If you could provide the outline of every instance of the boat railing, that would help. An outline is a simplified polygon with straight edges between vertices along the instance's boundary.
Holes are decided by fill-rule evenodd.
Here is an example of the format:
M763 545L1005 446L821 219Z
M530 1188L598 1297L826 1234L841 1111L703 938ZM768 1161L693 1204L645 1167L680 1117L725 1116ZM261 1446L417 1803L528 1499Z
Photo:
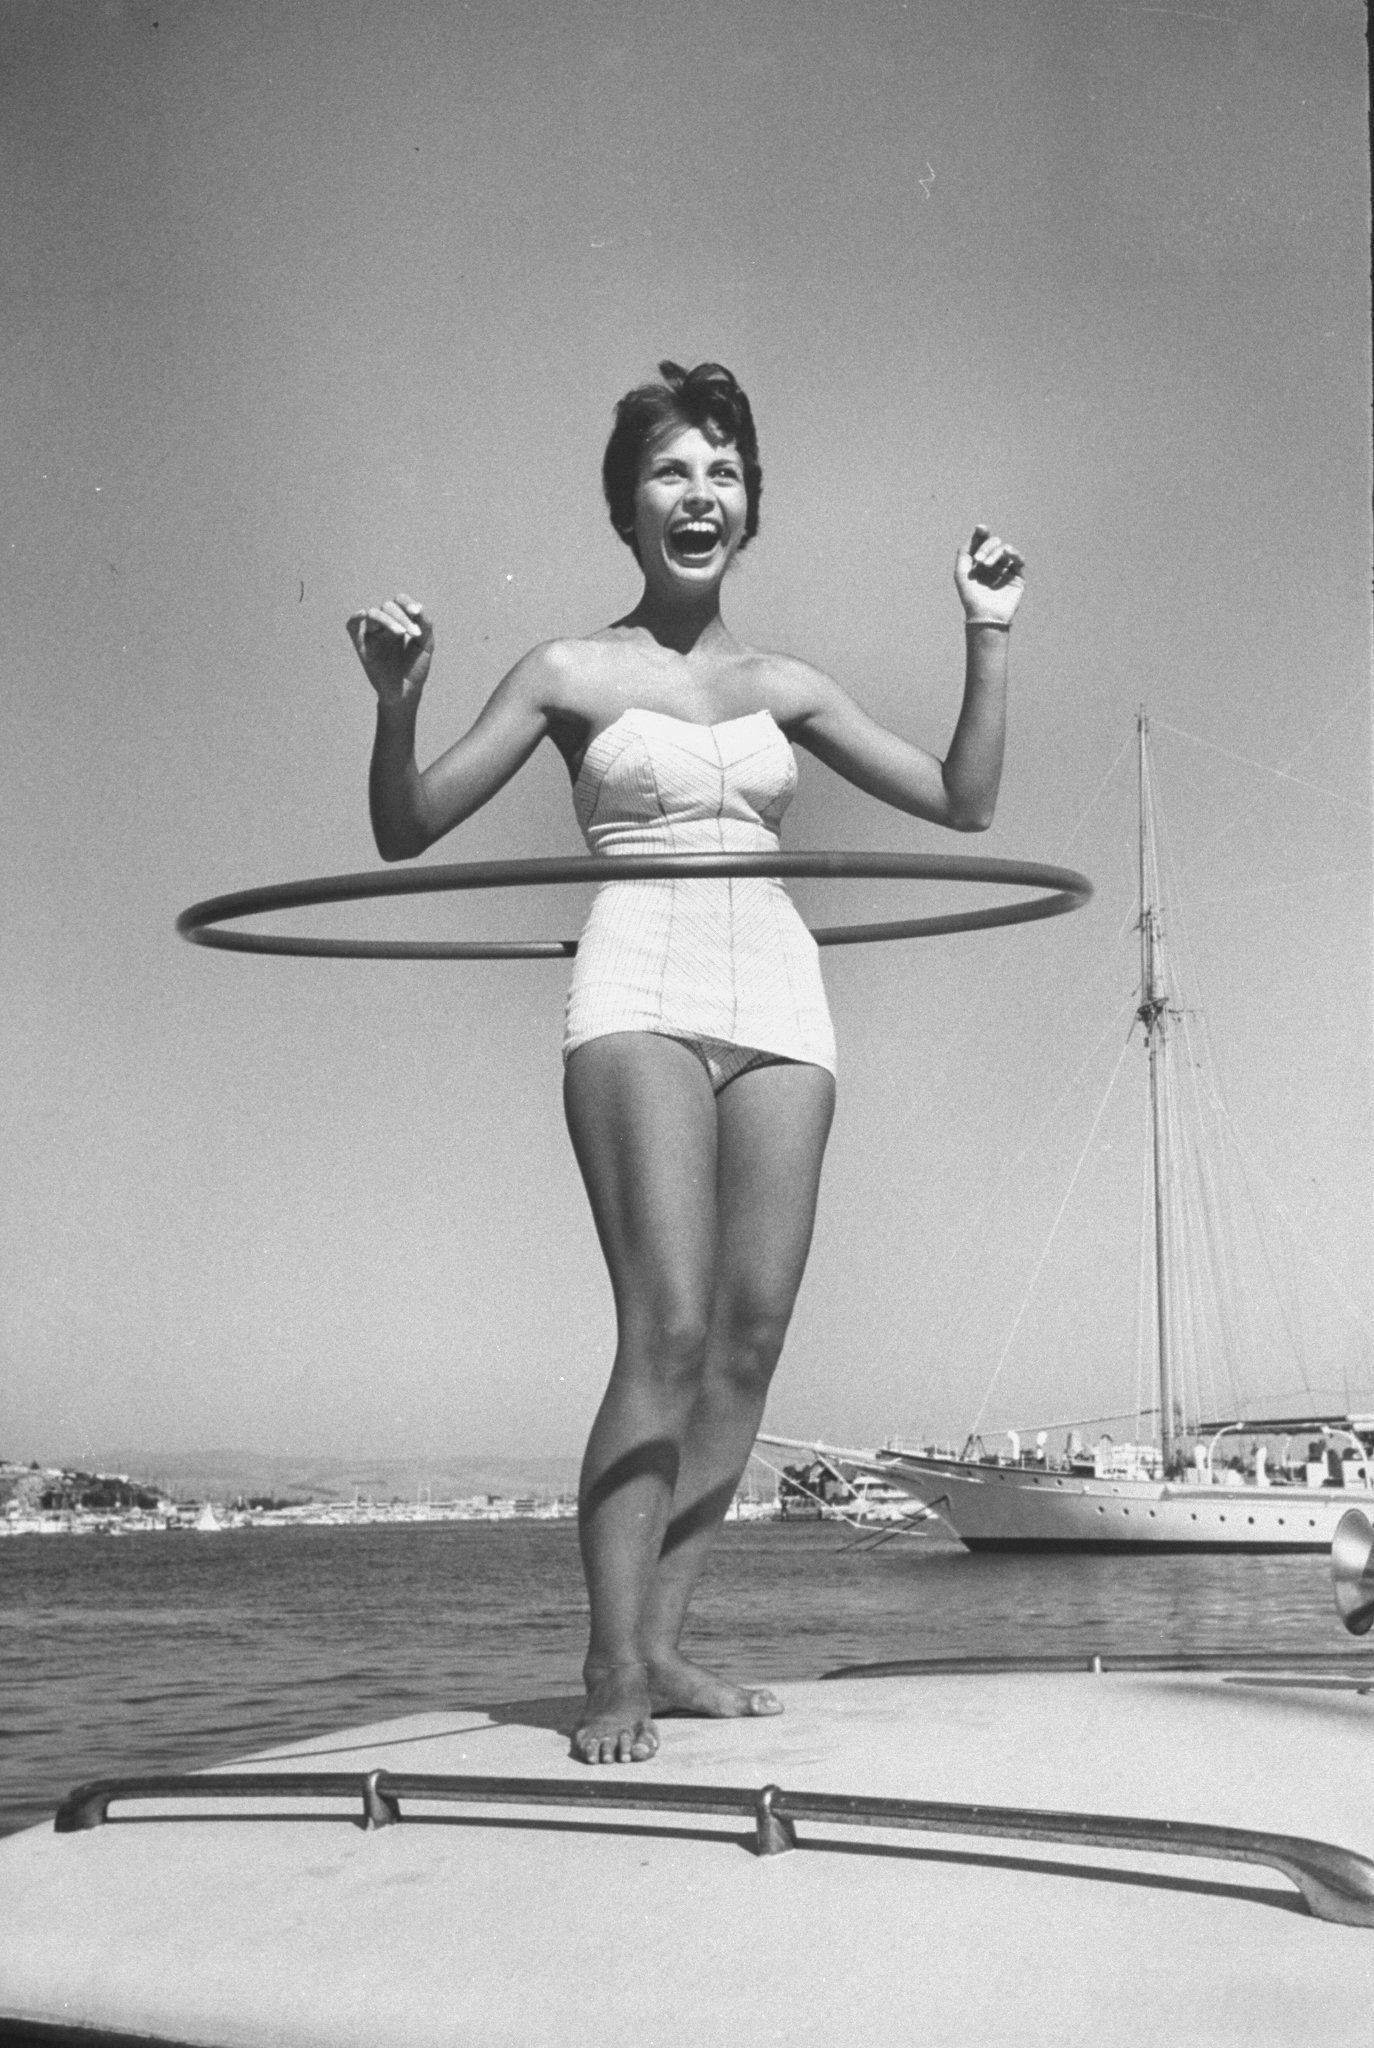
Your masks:
M796 1823L1076 1845L1083 1848L1269 1866L1294 1883L1314 1917L1351 1926L1374 1927L1374 1861L1342 1847L1302 1837L1237 1828L1149 1818L790 1790L771 1784L757 1788L429 1774L375 1770L363 1772L234 1772L116 1778L83 1784L70 1793L55 1815L54 1830L62 1835L94 1829L107 1822L111 1804L145 1801L246 1802L351 1799L360 1802L360 1824L370 1831L402 1822L402 1801L530 1808L614 1810L748 1818L753 1824L753 1847L762 1858L799 1848Z
M1374 1490L1374 1471L1371 1467L1369 1448L1354 1429L1337 1425L1328 1425L1323 1428L1323 1434L1329 1445L1335 1448L1339 1440L1348 1439L1354 1450L1353 1458L1347 1453L1341 1457L1341 1464L1357 1463L1362 1473L1365 1487Z
M1314 1422L1311 1427L1330 1451L1337 1451L1340 1442L1347 1441L1354 1451L1338 1457L1339 1465L1355 1464L1360 1470L1365 1488L1374 1491L1374 1468L1369 1447L1354 1428L1329 1422ZM1202 1484L1216 1484L1215 1462L1217 1450L1225 1436L1232 1435L1240 1437L1257 1435L1255 1425L1235 1422L1220 1425L1200 1449L1204 1453L1200 1475ZM1262 1445L1256 1451L1255 1483L1262 1486L1269 1483ZM1291 1476L1295 1470L1287 1452L1287 1437L1281 1463ZM1343 1483L1345 1478L1331 1482L1329 1473L1318 1483ZM1311 1477L1306 1477L1305 1484L1312 1485ZM1305 1483L1302 1479L1295 1479L1294 1483Z

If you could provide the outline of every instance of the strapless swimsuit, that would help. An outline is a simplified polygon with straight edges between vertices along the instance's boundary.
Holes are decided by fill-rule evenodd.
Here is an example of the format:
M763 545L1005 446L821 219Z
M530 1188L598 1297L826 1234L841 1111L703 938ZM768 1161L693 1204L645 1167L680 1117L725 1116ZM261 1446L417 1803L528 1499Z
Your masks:
M779 880L765 877L612 881L601 887L581 936L567 1003L564 1058L592 1038L623 1031L647 1031L685 1040L697 1051L717 1087L760 1060L800 1061L835 1071L835 1045L815 943ZM776 852L781 818L795 789L798 774L791 746L766 710L706 726L645 709L630 709L591 741L573 791L577 817L590 851L607 856L662 852Z

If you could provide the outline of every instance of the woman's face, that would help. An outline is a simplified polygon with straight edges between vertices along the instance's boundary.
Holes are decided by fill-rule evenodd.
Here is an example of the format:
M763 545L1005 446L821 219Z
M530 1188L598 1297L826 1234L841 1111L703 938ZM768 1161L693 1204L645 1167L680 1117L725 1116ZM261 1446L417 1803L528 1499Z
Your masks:
M719 578L743 541L748 505L742 462L733 443L715 444L697 427L674 430L645 455L636 489L634 530L640 564L652 582L665 572L675 583L706 584Z

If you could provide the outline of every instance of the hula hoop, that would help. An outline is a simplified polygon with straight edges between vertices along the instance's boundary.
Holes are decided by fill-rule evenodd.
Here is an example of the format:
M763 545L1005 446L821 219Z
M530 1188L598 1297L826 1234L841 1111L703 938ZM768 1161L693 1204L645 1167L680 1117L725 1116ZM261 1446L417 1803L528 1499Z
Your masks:
M812 929L818 946L832 946L928 937L1035 921L1077 910L1092 896L1092 883L1075 871L1042 864L992 858L884 853L781 852L753 854L669 854L492 861L324 877L224 894L190 906L176 920L176 930L191 943L229 951L323 958L463 960L571 958L577 951L577 939L493 941L362 940L223 930L224 923L255 915L387 896L626 880L761 877L808 879L929 880L1000 885L1040 890L1036 897L964 912Z

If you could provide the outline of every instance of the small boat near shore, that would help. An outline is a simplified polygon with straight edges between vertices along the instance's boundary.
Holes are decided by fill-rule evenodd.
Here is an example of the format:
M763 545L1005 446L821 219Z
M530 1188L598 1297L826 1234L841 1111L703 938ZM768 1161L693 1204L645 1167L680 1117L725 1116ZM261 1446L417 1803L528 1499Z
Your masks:
M811 1454L807 1462L777 1469L777 1505L769 1511L782 1521L837 1521L859 1530L920 1526L935 1519L913 1499L910 1490L879 1472L852 1465L847 1467L810 1446L804 1446ZM770 1444L781 1443L780 1439L767 1438Z

